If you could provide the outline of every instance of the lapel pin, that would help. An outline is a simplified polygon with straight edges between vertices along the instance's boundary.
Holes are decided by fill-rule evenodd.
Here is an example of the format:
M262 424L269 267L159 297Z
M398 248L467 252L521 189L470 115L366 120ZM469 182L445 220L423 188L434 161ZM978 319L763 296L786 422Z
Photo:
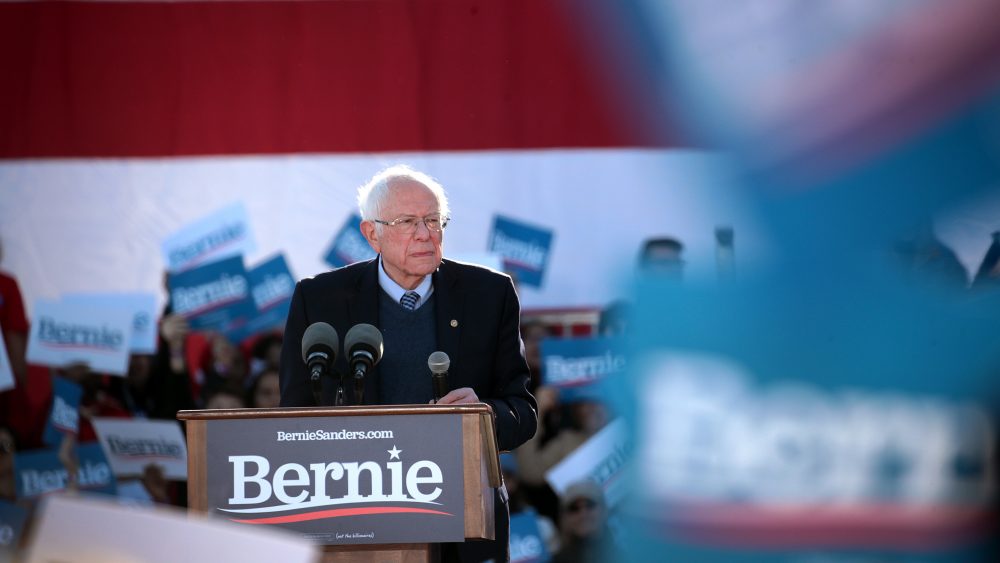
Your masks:
M453 318L450 322L450 326L454 328L458 326L458 321L454 319Z

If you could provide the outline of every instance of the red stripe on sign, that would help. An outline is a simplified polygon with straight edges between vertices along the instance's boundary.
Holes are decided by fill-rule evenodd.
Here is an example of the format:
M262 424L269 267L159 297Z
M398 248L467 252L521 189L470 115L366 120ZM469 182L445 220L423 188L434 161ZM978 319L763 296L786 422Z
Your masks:
M646 514L646 518L669 537L693 542L744 548L782 548L837 547L906 549L935 549L953 547L988 537L997 521L995 512L984 507L867 505L851 506L812 506L806 505L744 506L736 504L691 503L687 504L672 504Z
M374 2L57 2L0 3L0 158L122 156L126 157L313 152L363 152L568 147L664 146L664 140L635 132L613 112L620 86L604 77L588 58L586 44L595 40L576 29L560 3L530 0L413 2L404 0L381 0Z
M248 524L283 524L339 517L351 516L385 514L410 513L431 514L449 516L454 515L445 512L426 509L397 507L372 507L370 508L335 509L330 510L282 516L254 519L230 519L234 522Z

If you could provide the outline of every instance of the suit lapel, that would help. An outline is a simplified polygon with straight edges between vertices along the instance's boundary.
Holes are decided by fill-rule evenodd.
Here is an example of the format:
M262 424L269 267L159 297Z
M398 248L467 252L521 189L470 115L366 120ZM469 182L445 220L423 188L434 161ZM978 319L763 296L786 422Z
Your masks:
M434 274L434 295L436 303L435 315L437 348L450 356L453 367L455 360L459 358L461 335L463 324L464 294L461 288L456 272L454 263L443 261L441 265Z
M361 323L370 324L379 328L379 320L378 309L380 286L378 280L378 273L379 261L377 256L368 266L364 268L357 279L353 294L348 301L348 315L350 322L349 328ZM378 404L380 395L379 386L380 378L378 364L373 369L365 378L364 404ZM353 383L348 376L345 382L345 391L349 396L353 396ZM341 342L346 337L346 333L341 336ZM344 350L345 359L348 351Z
M380 286L378 280L378 258L376 257L369 265L365 267L357 279L354 293L348 303L348 312L351 326L361 323L366 323L378 327L378 307Z

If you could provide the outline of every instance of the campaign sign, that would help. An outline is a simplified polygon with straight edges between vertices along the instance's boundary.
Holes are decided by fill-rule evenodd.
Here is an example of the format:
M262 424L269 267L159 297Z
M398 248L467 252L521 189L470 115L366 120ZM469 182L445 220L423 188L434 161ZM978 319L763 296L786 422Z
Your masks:
M207 426L207 484L209 513L242 524L279 526L322 544L364 544L452 542L464 541L464 485L462 455L461 414L435 414L322 418L272 418L211 421Z
M510 515L510 563L543 563L549 561L550 557L544 540L541 535L537 515L533 510L528 510Z
M125 309L131 313L133 320L129 351L138 354L155 354L157 346L158 328L157 323L156 296L151 293L133 292L118 293L70 294L62 297L61 301L81 306Z
M79 430L79 407L82 395L82 389L79 385L61 377L52 377L53 399L50 413L43 436L43 440L47 444L57 446L62 440L65 434L77 434Z
M161 247L169 273L176 273L229 257L248 255L256 250L254 239L250 229L245 208L241 203L236 203L217 211L186 226L163 241Z
M36 450L16 454L14 462L17 498L22 499L34 498L53 492L67 489L69 470L60 462L58 450ZM77 446L76 451L78 466L76 482L80 491L91 491L114 495L116 491L116 484L113 474L100 445L96 442Z
M0 345L0 392L12 388L16 385L12 368L7 354L5 345ZM0 327L0 334L3 334L2 327Z
M28 510L24 507L4 501L0 501L0 561L5 561L4 554L11 554L17 551L22 533L28 516Z
M241 256L236 256L183 272L169 275L168 281L173 311L185 317L193 330L212 330L225 331L235 324L245 322L255 314L256 308L250 293L250 286Z
M352 214L335 236L324 258L325 262L335 267L341 267L355 262L373 259L376 254L360 231L361 217L356 214Z
M630 456L633 445L626 428L626 423L619 418L608 424L602 429L547 472L546 479L553 489L560 495L573 483L588 479L600 484L604 490L606 500L609 506L613 506L625 496L625 485L621 479L625 465Z
M552 243L553 235L552 231L535 227L500 216L496 216L490 238L489 250L503 257L505 270L516 276L519 283L535 287L541 287Z
M231 525L203 518L192 517L183 511L160 506L152 509L123 505L119 499L102 498L96 495L54 495L46 500L35 513L30 542L24 563L63 562L158 562L215 563L222 561L302 563L314 563L321 560L319 548L288 534Z
M95 372L124 376L127 370L133 320L133 315L127 310L89 305L41 300L35 302L36 322L32 323L27 352L28 363L60 367L78 363L86 364Z
M247 276L250 286L250 291L256 310L256 315L243 324L232 328L227 334L233 342L239 342L253 335L270 330L283 328L287 317L295 285L295 281L282 254L279 254L248 271Z
M541 343L541 353L544 366L544 383L560 389L560 396L563 401L569 401L586 398L600 398L601 386L595 385L611 377L620 377L626 367L626 357L624 351L624 342L619 338L597 337L598 338L544 339Z
M167 479L178 480L187 480L187 453L185 441L179 423L175 421L110 418L94 418L93 424L101 445L116 477L120 478L141 476L145 467L151 464L159 466Z

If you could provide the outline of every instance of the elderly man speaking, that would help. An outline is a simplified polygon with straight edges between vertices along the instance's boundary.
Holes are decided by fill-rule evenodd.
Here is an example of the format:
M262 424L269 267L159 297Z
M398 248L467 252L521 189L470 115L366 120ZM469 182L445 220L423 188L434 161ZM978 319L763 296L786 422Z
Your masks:
M395 166L380 172L359 189L358 200L362 218L361 231L378 256L370 261L356 263L299 282L295 289L285 330L280 373L282 406L314 406L315 402L308 369L299 355L299 344L307 327L316 322L327 322L341 335L360 322L377 326L385 338L383 359L365 376L363 402L369 404L425 404L435 398L426 361L431 353L443 350L451 359L448 377L452 389L439 400L439 404L487 403L496 415L498 447L510 451L532 437L536 428L536 402L528 390L529 372L519 334L520 305L510 276L486 268L442 258L443 234L449 220L448 200L442 186L428 175L404 166ZM496 542L468 542L443 549L444 560L479 561L508 559L509 521L506 504L496 495ZM321 403L334 404L335 385L324 381ZM336 367L342 373L347 372L347 361L341 356Z

